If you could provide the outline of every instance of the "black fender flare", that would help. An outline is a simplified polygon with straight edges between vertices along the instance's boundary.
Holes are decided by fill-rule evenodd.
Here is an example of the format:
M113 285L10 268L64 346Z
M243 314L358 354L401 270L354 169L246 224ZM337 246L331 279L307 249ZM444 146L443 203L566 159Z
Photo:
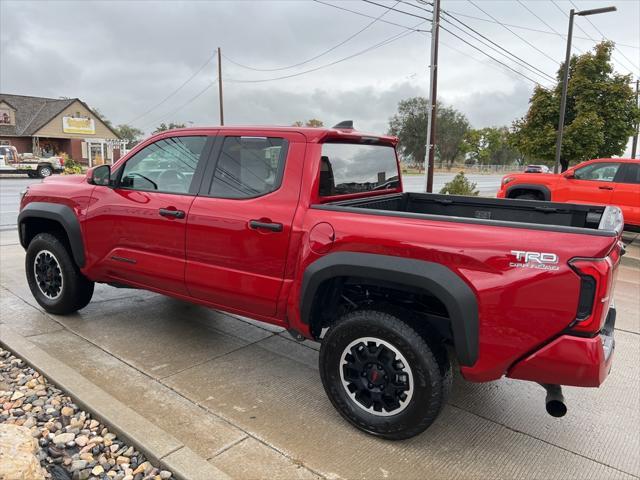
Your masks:
M27 248L25 230L25 220L31 218L40 218L55 221L61 225L66 232L75 262L79 267L83 267L85 263L85 253L80 223L77 217L73 211L69 206L60 204L45 202L31 202L25 206L19 214L18 219L18 227L20 242L25 249Z
M410 286L428 291L444 304L449 314L456 355L460 364L466 366L472 366L478 358L479 338L478 304L475 293L457 274L445 266L438 263L385 255L349 252L337 252L325 256L312 263L305 269L300 295L300 312L302 323L310 324L314 299L321 284L327 280L337 277L360 277Z
M548 187L543 185L531 184L517 184L513 185L507 187L506 192L506 198L511 198L510 195L512 191L517 190L530 190L538 192L542 194L545 201L551 201L551 193Z

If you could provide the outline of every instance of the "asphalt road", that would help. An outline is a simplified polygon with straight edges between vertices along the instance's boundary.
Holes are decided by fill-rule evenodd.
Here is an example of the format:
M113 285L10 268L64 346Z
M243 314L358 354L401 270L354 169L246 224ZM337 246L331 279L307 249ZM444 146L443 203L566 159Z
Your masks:
M0 178L0 230L10 230L16 228L16 224L19 205L19 193L28 185L43 181L39 179L30 179L25 177L23 178ZM471 174L467 176L471 181L476 183L481 196L495 196L498 189L502 175L487 175ZM424 176L405 176L403 179L405 191L416 192L424 191ZM455 173L436 173L434 176L434 192L438 192L444 185L454 177Z
M40 183L42 179L31 179L25 176L24 178L0 178L0 230L6 230L15 229L16 225L19 206L19 193L29 185L36 183Z

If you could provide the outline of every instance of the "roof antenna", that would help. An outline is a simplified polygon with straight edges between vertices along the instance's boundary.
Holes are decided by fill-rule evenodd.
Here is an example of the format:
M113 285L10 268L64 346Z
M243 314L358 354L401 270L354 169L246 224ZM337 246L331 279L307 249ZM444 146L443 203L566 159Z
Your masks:
M341 122L340 122L332 127L333 128L337 129L352 130L354 129L353 122L352 120L346 120Z

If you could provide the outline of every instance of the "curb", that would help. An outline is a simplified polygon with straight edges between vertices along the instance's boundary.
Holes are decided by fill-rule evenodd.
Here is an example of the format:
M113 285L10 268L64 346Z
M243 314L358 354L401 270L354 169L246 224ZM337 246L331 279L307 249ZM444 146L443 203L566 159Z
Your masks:
M41 373L73 398L76 403L106 424L122 439L136 446L148 459L162 468L171 471L178 480L232 480L229 476L208 462L169 433L161 429L79 374L67 365L53 357L21 335L1 324L2 332L0 343Z

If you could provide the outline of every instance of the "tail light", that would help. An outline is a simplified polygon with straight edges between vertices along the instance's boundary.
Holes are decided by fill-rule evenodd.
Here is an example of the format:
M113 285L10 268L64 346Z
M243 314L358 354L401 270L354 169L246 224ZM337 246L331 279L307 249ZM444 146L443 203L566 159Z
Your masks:
M64 167L64 161L65 163L64 157L59 157L59 162L61 167Z
M614 275L620 256L621 247L619 243L606 258L575 258L568 263L574 271L580 276L581 286L576 319L571 329L576 332L591 334L595 334L600 331L606 320L613 295Z

